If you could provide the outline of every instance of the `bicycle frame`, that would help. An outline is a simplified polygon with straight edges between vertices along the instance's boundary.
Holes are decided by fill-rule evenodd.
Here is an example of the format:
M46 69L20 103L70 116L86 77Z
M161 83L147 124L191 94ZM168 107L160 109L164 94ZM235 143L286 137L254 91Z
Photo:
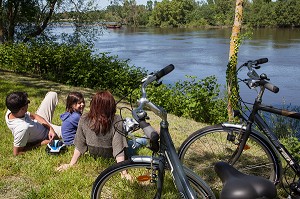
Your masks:
M160 137L159 146L160 146L159 150L158 161L159 161L158 165L158 178L156 198L160 198L164 181L163 182L164 176L164 171L166 167L169 167L176 187L180 194L182 198L196 198L195 193L190 184L184 171L181 161L180 161L176 150L168 129L167 112L161 107L157 106L148 100L146 96L146 88L148 84L155 80L155 76L150 75L144 80L141 88L142 96L138 102L138 107L131 112L133 116L138 122L139 118L139 114L144 112L143 108L145 107L148 108L161 118L162 120L160 124Z
M196 198L195 194L188 181L186 175L184 171L189 168L184 168L181 163L176 152L174 145L167 128L161 127L160 136L160 151L158 156L134 156L130 159L135 162L143 162L154 163L158 165L157 193L155 198L161 198L162 189L164 181L164 170L169 167L175 184L182 198Z
M287 162L299 177L300 177L300 166L286 148L282 145L277 137L273 131L272 131L259 114L255 114L255 122L260 129L261 130L262 130L269 139L270 141L277 150ZM259 104L257 104L257 109L260 110L271 113L284 116L291 118L300 119L300 113L296 112L288 111L288 110L273 108L275 107L270 107Z
M300 119L300 113L277 108L271 106L267 106L261 103L264 90L264 87L261 87L260 91L253 105L253 108L248 119L242 117L243 120L246 121L246 128L245 133L241 136L241 141L238 148L240 148L233 154L231 162L234 162L239 158L248 139L252 130L253 123L255 123L259 130L263 132L267 136L270 143L281 155L286 161L294 171L299 178L300 176L300 166L295 160L295 159L289 152L280 142L278 138L274 132L270 128L266 123L258 112L259 111L269 112L274 114L296 119Z

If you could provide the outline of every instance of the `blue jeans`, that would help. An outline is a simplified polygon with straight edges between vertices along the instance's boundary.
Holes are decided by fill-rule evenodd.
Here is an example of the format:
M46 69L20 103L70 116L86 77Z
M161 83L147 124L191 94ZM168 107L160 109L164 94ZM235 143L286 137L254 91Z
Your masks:
M133 144L134 144L133 140L129 140L127 141L128 143L128 147L127 151L128 153L128 157L130 157L134 155L136 155L136 153L139 148L147 145L147 139L145 138L136 138L136 142L134 150L133 148Z

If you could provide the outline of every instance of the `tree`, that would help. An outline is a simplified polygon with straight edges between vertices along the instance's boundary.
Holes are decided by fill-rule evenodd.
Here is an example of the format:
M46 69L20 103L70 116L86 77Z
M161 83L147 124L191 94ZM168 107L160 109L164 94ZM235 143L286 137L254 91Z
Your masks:
M238 96L239 90L237 80L236 70L238 53L239 48L240 44L240 35L242 24L243 4L243 0L236 0L235 16L232 31L231 39L230 43L229 62L227 66L226 77L227 84L228 100L228 106L227 106L229 122L233 120L233 110L237 108L239 106L238 102Z
M4 1L0 0L0 43L3 43L4 41L4 26L3 22L5 21L2 20L4 16L3 13L3 8L2 6L3 2Z
M95 21L95 19L91 19L93 15L88 15L89 11L95 10L94 0L0 0L0 43L13 42L17 42L21 41L26 42L30 40L31 38L35 38L42 35L46 35L45 30L48 26L55 12L55 11L63 13L65 11L73 14L72 19L73 19L73 23L76 27L78 29L83 26L85 22ZM76 31L76 34L73 35L77 42L81 35L85 35L86 38L90 33L89 37L94 38L94 30L89 33L85 32ZM82 27L81 30L85 30Z
M31 37L35 37L39 35L44 31L48 24L50 19L53 14L56 3L57 5L57 0L47 0L43 1L27 0L0 0L0 13L1 17L0 22L0 43L11 42L18 40L28 41Z
M185 25L188 20L189 19L187 19L190 13L194 10L197 5L194 0L162 0L162 2L158 2L154 8L150 17L149 22L150 25L164 27L177 27Z
M231 25L232 17L233 19L234 7L235 3L234 0L214 0L215 4L213 5L212 5L215 11L215 16L214 16L216 24L214 25Z
M300 10L299 5L300 7L300 1L298 0L282 0L275 2L276 4L275 9L277 26L278 25L280 27L300 27Z
M129 24L135 26L139 25L138 24L138 7L135 0L124 0L123 8L124 18L125 24Z

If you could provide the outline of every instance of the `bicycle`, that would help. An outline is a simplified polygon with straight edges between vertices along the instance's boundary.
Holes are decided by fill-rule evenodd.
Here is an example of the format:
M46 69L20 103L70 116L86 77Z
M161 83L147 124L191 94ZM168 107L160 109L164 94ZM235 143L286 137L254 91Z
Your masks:
M250 89L254 89L258 88L258 92L253 104L245 102L239 95L240 102L245 106L251 104L252 108L249 115L242 109L235 111L235 116L239 117L240 123L236 124L227 122L220 124L209 126L199 130L193 133L183 142L178 151L179 157L184 165L195 172L206 182L211 186L212 190L221 190L223 185L214 171L215 163L222 161L230 164L243 173L264 177L270 180L276 185L282 182L283 178L283 169L281 159L282 157L287 163L285 171L290 167L298 179L294 178L292 182L284 182L289 183L289 187L283 187L290 198L300 198L300 165L291 154L283 145L275 134L264 120L264 116L260 115L261 111L291 118L300 119L300 113L277 108L263 104L262 101L265 89L275 93L279 92L279 88L270 83L266 74L257 75L256 69L260 68L262 64L268 62L268 58L263 58L256 60L247 62L243 64L238 68L237 73L245 66L248 70L247 74L248 78L239 80L247 85Z
M215 199L214 194L208 185L197 175L190 170L182 165L179 159L168 129L167 113L163 108L156 105L147 99L146 90L147 85L155 81L159 83L160 78L169 73L174 69L174 65L170 65L155 73L150 74L142 80L141 93L141 97L138 101L138 107L132 110L131 113L133 118L127 118L123 121L125 130L127 135L125 136L130 136L136 130L141 129L148 138L150 143L149 148L152 152L152 156L134 156L129 159L111 166L106 169L98 176L93 185L91 196L92 199L101 198L162 198L206 198ZM160 134L157 133L150 124L145 121L148 117L145 109L150 110L161 118L160 127ZM174 181L175 186L172 185Z

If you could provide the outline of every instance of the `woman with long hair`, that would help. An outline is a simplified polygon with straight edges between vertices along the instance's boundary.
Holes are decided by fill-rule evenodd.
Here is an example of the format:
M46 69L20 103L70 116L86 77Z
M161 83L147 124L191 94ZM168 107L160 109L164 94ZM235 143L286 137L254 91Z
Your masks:
M60 171L66 169L73 165L77 162L79 157L83 154L88 151L92 156L99 157L115 158L117 162L125 161L125 153L124 151L128 146L126 138L122 135L116 130L122 131L123 129L120 115L115 115L116 111L116 103L114 98L112 94L108 91L102 91L96 93L93 97L90 104L90 111L87 113L82 115L79 122L74 142L75 148L73 156L69 164L63 164L56 169Z

